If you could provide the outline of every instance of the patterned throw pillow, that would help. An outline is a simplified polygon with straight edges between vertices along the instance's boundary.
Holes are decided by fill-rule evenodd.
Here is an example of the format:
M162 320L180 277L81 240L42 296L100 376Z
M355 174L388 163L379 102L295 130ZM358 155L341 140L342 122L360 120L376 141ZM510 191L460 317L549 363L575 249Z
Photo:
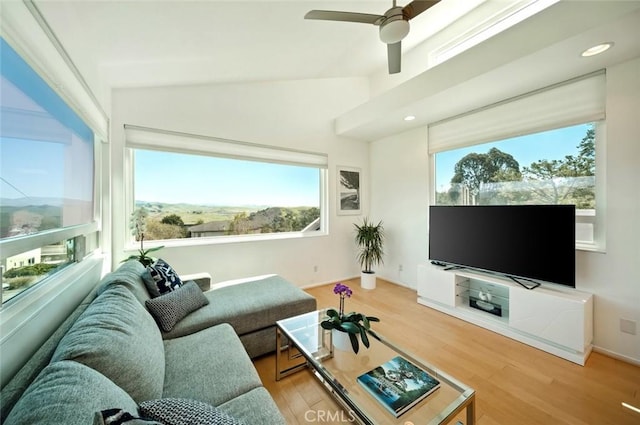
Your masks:
M161 329L167 332L171 331L176 324L190 313L209 303L199 286L193 281L188 281L187 283L175 290L155 298L148 299L145 303L147 308L156 320Z
M122 409L115 408L101 411L96 413L93 425L163 425L162 423L154 420L148 420L135 417Z
M139 407L142 414L152 419L160 421L167 425L189 425L193 424L206 425L212 424L221 425L242 425L243 423L217 408L206 403L194 400L177 398L165 398L163 399L151 400L140 403Z
M148 274L143 275L143 279L151 296L156 297L169 292L174 291L183 285L183 283L173 268L162 259L157 259L155 262L147 267Z

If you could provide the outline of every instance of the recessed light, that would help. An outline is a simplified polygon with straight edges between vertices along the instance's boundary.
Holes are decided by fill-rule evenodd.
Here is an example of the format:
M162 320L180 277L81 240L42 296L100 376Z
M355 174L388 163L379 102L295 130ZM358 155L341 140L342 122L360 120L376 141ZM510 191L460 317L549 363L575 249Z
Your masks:
M404 119L406 121L412 121L416 119L417 118L413 115L407 115L409 116L405 116Z
M588 57L596 55L604 52L613 46L615 44L612 42L607 42L605 43L599 44L583 51L581 54L582 57Z

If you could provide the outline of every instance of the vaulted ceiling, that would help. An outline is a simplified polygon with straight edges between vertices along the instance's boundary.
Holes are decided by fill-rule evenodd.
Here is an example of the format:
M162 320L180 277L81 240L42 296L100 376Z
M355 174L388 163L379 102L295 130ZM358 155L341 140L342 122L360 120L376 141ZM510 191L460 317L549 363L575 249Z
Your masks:
M153 86L157 85L282 80L366 76L386 67L386 47L379 39L377 26L364 24L305 20L304 15L311 9L341 10L377 14L381 14L391 7L393 1L267 1L224 1L216 0L194 1L120 1L36 0L36 5L79 67L98 69L102 77L111 87ZM485 0L446 0L411 21L411 33L403 42L407 51Z
M369 78L372 100L335 120L337 134L370 141L408 128L401 118L410 112L418 117L410 126L417 126L505 98L603 68L640 55L640 1L502 0L443 0L411 21L411 31L403 41L403 71L395 75L387 74L386 47L379 39L377 26L365 24L304 20L305 13L312 9L338 10L382 14L391 6L392 1L321 1L303 0L275 1L265 0L243 1L216 0L196 1L127 1L33 0L36 5L80 71L94 83L98 81L106 88L309 79L349 77ZM579 57L582 50L603 41L614 41L616 46L607 53L588 59Z

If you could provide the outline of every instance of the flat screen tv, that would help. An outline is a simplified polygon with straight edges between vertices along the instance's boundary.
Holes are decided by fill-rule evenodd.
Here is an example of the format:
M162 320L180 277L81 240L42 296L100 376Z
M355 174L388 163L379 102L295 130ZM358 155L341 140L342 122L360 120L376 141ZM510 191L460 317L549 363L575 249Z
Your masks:
M455 268L468 268L503 275L530 289L540 285L539 281L555 283L575 287L575 205L512 205L510 206L430 206L429 223L429 258L432 263ZM534 283L534 285L522 284L523 279Z

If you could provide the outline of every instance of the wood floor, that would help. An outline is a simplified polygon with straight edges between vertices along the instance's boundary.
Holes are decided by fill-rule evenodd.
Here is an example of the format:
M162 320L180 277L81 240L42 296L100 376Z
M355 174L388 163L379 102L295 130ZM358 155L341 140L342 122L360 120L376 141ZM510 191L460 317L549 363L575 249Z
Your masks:
M593 352L583 367L418 304L415 291L378 279L377 289L369 291L361 289L357 280L343 282L354 290L353 298L347 299L345 309L379 317L382 321L374 325L376 330L437 367L445 371L476 390L476 417L478 425L525 425L529 424L604 425L640 424L640 414L622 406L622 402L638 407L640 403L640 367ZM255 364L265 386L290 424L316 423L321 424L349 423L349 417L320 385L307 369L275 382L275 354L256 359ZM317 299L319 308L338 306L338 297L332 293L333 284L306 290ZM456 418L464 423L464 414Z

